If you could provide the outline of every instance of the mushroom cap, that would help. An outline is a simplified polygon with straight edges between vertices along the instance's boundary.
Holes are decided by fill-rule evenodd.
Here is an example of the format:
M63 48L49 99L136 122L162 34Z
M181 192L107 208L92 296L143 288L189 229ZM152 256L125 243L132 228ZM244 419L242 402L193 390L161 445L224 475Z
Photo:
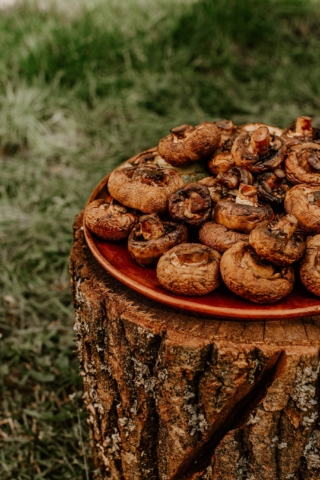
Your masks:
M85 223L89 230L101 238L110 241L117 241L122 240L128 237L130 231L137 220L137 215L131 212L128 212L127 208L118 204L111 199L112 203L104 199L98 199L90 203L87 207L85 213Z
M108 182L108 188L111 195L117 200L124 205L141 211L145 213L157 213L166 211L168 202L168 196L178 188L183 186L184 183L179 173L170 168L160 168L154 165L130 167L118 170L114 170L110 175Z
M272 222L267 220L258 225L250 234L249 241L252 246L260 257L273 263L284 266L289 265L300 259L303 255L305 250L305 244L302 238L298 235L293 234L293 235L289 237L282 232L274 228L276 222Z
M169 291L181 295L187 295L194 296L204 295L216 289L220 284L219 266L221 255L216 251L206 246L192 243L184 243L173 248L163 255L160 259L157 266L157 277L160 284Z
M306 252L302 261L300 271L300 277L303 284L307 290L320 297L320 234L313 237L309 237L306 242Z
M307 142L315 142L319 141L319 128L312 128L312 117L300 116L285 129L282 134L282 138L287 142L288 147L299 144Z
M188 125L183 125L172 129L170 134L160 140L158 147L159 154L169 163L174 166L180 166L189 164L193 162L198 161L211 155L215 151L219 144L221 136L219 129L213 122L203 122L195 127Z
M217 204L214 210L214 220L218 223L225 226L229 229L248 234L260 223L265 220L272 218L273 213L270 207L262 205L258 206L253 206L236 203L230 200L220 200Z
M285 156L287 148L285 142L282 138L275 135L270 134L270 145L268 153L262 156L257 152L254 149L251 142L251 138L258 130L253 131L255 132L245 132L238 136L235 140L232 147L231 152L236 164L245 168L254 173L261 173L279 167ZM261 130L264 127L260 127Z
M239 241L249 242L249 234L240 233L229 229L226 226L218 224L213 221L210 221L203 224L199 232L199 239L201 243L210 247L222 253L223 253L230 248Z
M220 268L222 278L227 287L234 293L255 303L268 304L276 302L290 294L294 285L294 271L292 267L279 267L260 258L254 250L248 243L242 242L238 242L224 253L221 259Z
M159 238L154 238L147 241L139 234L140 230L139 224L136 224L131 231L128 240L128 250L131 255L140 265L147 266L155 265L158 260L163 254L176 245L187 241L188 235L187 229L184 225L171 222L163 222L163 226L165 231L165 234Z
M260 202L264 204L268 204L274 209L278 210L283 208L283 204L286 192L290 189L291 185L288 184L288 180L286 179L284 171L280 169L276 169L275 171L270 172L266 172L262 174L257 177L257 191L258 197Z
M258 122L254 123L251 123L245 124L240 127L243 131L251 133L256 130L260 127L262 126L266 126L268 129L271 135L275 135L280 137L283 133L284 130L278 127L273 126L265 124Z
M284 161L285 172L288 180L294 184L300 184L304 183L314 185L320 185L320 145L315 143L305 142L291 147Z
M235 162L233 157L230 151L220 151L214 155L208 162L208 168L213 175L218 175L220 172L224 173L228 171L231 167L235 165Z
M320 187L312 186L305 184L301 184L293 187L286 194L284 203L285 211L289 214L294 215L298 220L300 225L305 232L313 234L317 234L320 233Z
M169 212L173 219L180 221L182 221L188 225L195 227L199 226L209 218L211 214L211 205L212 205L210 193L208 187L202 183L198 182L196 183L190 183L172 193L168 200L168 204Z

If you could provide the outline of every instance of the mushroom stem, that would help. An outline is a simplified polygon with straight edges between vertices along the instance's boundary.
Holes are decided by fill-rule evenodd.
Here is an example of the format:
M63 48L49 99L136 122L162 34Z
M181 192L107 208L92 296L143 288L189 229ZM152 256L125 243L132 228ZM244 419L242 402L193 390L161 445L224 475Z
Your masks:
M296 133L307 136L313 136L312 121L312 117L300 116L296 118Z
M245 184L240 184L239 188L235 202L239 204L242 204L252 206L258 206L258 201L257 188L258 187Z
M200 265L207 264L209 260L210 255L209 255L208 251L203 251L202 249L192 246L193 247L186 248L181 252L176 252L172 257L171 261L174 265L179 266L192 264L190 265Z
M159 215L153 214L148 215L144 215L139 218L140 227L140 232L144 239L144 240L148 241L152 239L157 239L161 237L165 234L165 229L161 221L158 216Z
M276 230L286 235L287 239L290 239L294 233L297 228L298 224L298 222L297 218L293 215L290 214L283 217L276 223L272 229L272 230Z
M254 150L256 152L260 155L258 156L263 156L267 154L270 148L270 134L269 130L266 126L262 126L255 130L252 134L251 139L251 143Z
M183 125L178 126L171 129L170 131L174 139L175 140L179 140L184 138L186 133L195 128L187 124L183 124Z
M222 132L225 133L231 134L235 126L233 121L229 120L223 120L221 121L216 123L217 127L224 131Z

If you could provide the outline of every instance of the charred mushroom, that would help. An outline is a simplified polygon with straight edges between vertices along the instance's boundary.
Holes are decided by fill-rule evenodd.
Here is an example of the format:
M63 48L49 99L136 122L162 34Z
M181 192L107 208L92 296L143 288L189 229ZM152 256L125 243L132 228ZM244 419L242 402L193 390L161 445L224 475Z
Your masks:
M159 155L169 163L174 166L180 166L189 164L207 157L215 151L219 144L221 136L218 127L212 122L204 122L194 127L187 125L183 125L171 129L171 134L160 140L158 147Z
M290 265L301 258L303 256L305 248L305 244L302 237L295 234L298 224L298 220L292 215L286 215L276 222L268 221L263 222L259 225L250 233L249 240L250 243L260 257L273 263L284 266Z
M221 254L216 251L204 245L189 243L184 243L173 248L161 257L157 266L157 277L160 284L168 291L181 295L197 296L206 294L216 289L220 284L219 266Z
M141 211L145 213L157 213L166 211L168 202L168 196L179 187L183 186L184 183L179 173L170 168L160 168L154 165L129 167L118 170L114 170L110 175L108 183L108 188L112 196L117 200L124 205Z
M240 184L252 185L253 180L253 176L249 171L244 169L240 167L235 166L231 168L226 172L221 172L217 175L217 179L219 183L230 189L238 188Z
M213 203L216 203L226 196L228 193L228 189L219 183L217 179L213 177L206 177L200 180L199 181L199 182L207 187L209 191L211 199Z
M271 135L275 135L280 137L283 134L284 130L280 128L273 126L257 122L258 123L251 123L240 126L241 130L251 133L263 126L263 127L267 127Z
M137 220L137 216L133 212L129 212L127 208L117 202L113 198L109 197L106 199L101 199L95 200L88 205L85 212L85 223L89 230L98 236L109 241L117 241L122 240L128 237L130 231Z
M168 203L169 213L174 220L182 221L188 225L195 227L199 226L209 218L211 214L211 199L209 190L204 184L197 182L199 183L190 183L172 193L169 198Z
M261 173L269 170L278 168L284 158L286 151L285 141L281 138L275 135L270 135L269 129L265 126L261 126L256 130L251 133L245 132L237 137L234 142L231 152L235 161L236 165L246 168L250 171L256 173Z
M301 143L319 141L319 129L312 127L312 118L305 116L300 116L296 118L296 122L292 123L289 127L285 129L282 135L289 147L290 146Z
M221 138L219 146L220 149L230 151L233 143L234 138L238 131L238 127L235 125L233 121L229 120L220 120L222 121L214 122L214 123L218 128L220 132L221 136Z
M273 172L266 172L262 174L257 177L257 192L260 203L269 204L273 209L278 210L282 209L285 195L290 188L291 187L288 183L285 173L282 169L277 169Z
M214 155L208 162L208 168L213 175L217 175L221 172L224 173L228 171L231 167L235 165L235 161L230 151L222 151L224 152L219 152Z
M290 149L284 163L286 175L290 182L295 184L304 183L315 185L320 185L320 144L306 142L301 144L295 145Z
M136 224L131 231L128 241L128 250L131 255L140 265L149 266L156 264L160 256L176 245L187 241L188 234L187 229L184 225L171 222L161 222L157 214L143 215L139 219L139 223Z
M284 206L287 213L295 216L298 220L300 225L305 232L313 234L317 234L320 233L320 186L316 187L303 184L301 185L297 185L288 191L285 197Z
M203 224L199 232L199 239L201 243L210 247L223 253L230 248L239 241L243 241L248 243L249 239L249 235L247 234L237 232L229 229L223 225L218 224L212 221L210 221Z
M275 265L260 258L253 248L248 244L244 242L238 242L224 253L221 259L220 268L222 278L228 288L234 293L255 303L268 304L276 302L290 294L294 285L294 272L292 266L280 267Z
M318 296L320 296L320 235L315 235L317 236L307 238L306 245L306 252L301 264L300 274L301 280L306 289Z
M225 226L229 229L248 234L260 223L264 220L271 219L273 215L272 209L268 206L258 205L257 190L255 186L240 185L239 191L235 201L230 199L218 201L214 211L214 220L218 223Z

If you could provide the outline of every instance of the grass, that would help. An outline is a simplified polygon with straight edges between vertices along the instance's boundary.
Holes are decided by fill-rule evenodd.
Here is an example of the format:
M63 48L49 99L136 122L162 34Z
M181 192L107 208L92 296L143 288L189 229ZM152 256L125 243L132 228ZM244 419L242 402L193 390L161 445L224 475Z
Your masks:
M299 114L310 115L319 126L320 78L320 3L314 0L249 0L242 2L235 0L158 0L109 0L101 3L70 0L66 3L32 2L20 4L0 14L0 221L1 259L0 282L0 476L1 480L86 479L93 477L85 415L81 408L81 384L72 333L73 314L67 269L73 219L83 207L89 194L100 179L118 163L138 152L153 145L173 126L189 122L195 124L205 119L232 118L235 122L260 121L285 126Z

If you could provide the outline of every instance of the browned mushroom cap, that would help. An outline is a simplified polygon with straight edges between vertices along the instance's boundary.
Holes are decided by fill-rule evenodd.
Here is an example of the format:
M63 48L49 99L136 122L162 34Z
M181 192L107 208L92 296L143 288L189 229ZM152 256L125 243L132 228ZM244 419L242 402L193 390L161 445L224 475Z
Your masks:
M221 172L227 172L231 167L235 165L235 162L233 157L230 151L224 151L222 152L220 151L214 155L208 162L208 168L213 175L217 175Z
M315 234L320 233L320 187L314 187L303 184L301 185L297 185L288 191L285 197L284 206L286 212L295 216L298 220L300 225L303 229L306 232Z
M286 192L290 189L291 186L286 178L285 173L282 169L277 169L273 172L266 172L262 174L257 177L257 192L260 203L269 204L273 209L278 210L282 208Z
M217 179L213 177L206 177L200 180L199 179L199 183L203 184L208 188L212 202L216 203L226 196L227 194L228 196L228 189L219 183Z
M300 274L301 280L304 285L306 289L318 296L320 296L320 235L316 235L316 236L308 238L306 242L306 252L301 264Z
M203 224L199 232L199 239L201 243L219 251L219 252L223 253L230 248L239 241L249 242L249 235L247 234L237 232L229 229L223 225L218 224L212 221Z
M305 248L305 244L301 236L295 234L298 224L298 220L292 215L286 215L277 222L267 221L263 222L259 225L250 233L249 240L250 243L260 257L278 265L290 265L301 258L303 256Z
M241 130L251 133L253 132L262 126L267 127L271 135L275 135L280 137L283 133L284 130L280 128L273 126L257 122L258 123L251 123L240 126Z
M182 125L171 130L171 134L160 140L158 147L159 154L170 164L176 166L180 166L189 164L207 157L215 151L219 144L221 136L218 127L212 122L204 122L194 127L187 125Z
M219 183L230 189L238 188L240 184L252 185L253 180L253 176L249 171L244 169L240 167L235 166L231 168L226 172L221 172L217 175L217 179Z
M233 121L229 120L222 120L217 122L213 122L218 128L220 132L221 136L221 138L219 146L220 149L230 151L235 137L238 132L238 128L234 123Z
M159 260L160 256L176 245L187 241L188 234L187 229L184 225L171 222L162 222L156 214L140 216L139 221L133 228L130 233L128 241L128 249L130 254L140 265L147 266L153 265Z
M238 242L224 253L221 259L220 268L222 278L226 285L232 292L253 302L257 303L268 304L273 303L281 299L290 294L294 285L294 269L290 266L284 267L280 267L261 259L250 245L244 242Z
M301 143L290 148L289 152L285 159L284 165L287 178L294 184L305 183L315 185L320 185L320 145L313 143Z
M108 182L108 189L112 196L121 203L129 207L140 210L145 213L157 213L166 211L169 195L178 188L182 186L184 183L179 173L172 169L166 168L162 169L154 165L149 165L145 167L141 166L124 168L120 170L114 170L110 175Z
M88 205L85 212L85 222L88 229L100 237L106 240L117 241L127 238L131 229L138 218L134 213L128 212L127 208L119 204L111 198L106 199L101 199L95 200Z
M261 173L279 167L286 153L286 148L285 141L280 137L271 134L266 126L262 126L251 133L245 132L240 135L235 139L231 152L235 161L236 165L241 166L255 173Z
M291 125L284 130L282 136L285 140L288 146L290 146L301 143L317 141L319 134L318 129L314 129L312 126L312 118L305 116L299 116Z
M182 221L188 225L195 227L199 226L203 223L210 217L212 204L209 190L206 186L199 182L197 183L190 183L171 194L168 201L169 212L173 219L180 221Z
M241 185L235 202L230 199L219 201L214 210L214 220L218 223L225 226L230 229L244 233L249 233L260 223L265 220L273 218L273 214L272 210L269 206L259 205L257 201L256 187L245 185Z
M160 284L166 289L174 293L181 295L204 295L216 289L220 284L219 266L221 255L216 251L204 245L189 243L184 243L173 248L161 257L157 266L157 277Z

